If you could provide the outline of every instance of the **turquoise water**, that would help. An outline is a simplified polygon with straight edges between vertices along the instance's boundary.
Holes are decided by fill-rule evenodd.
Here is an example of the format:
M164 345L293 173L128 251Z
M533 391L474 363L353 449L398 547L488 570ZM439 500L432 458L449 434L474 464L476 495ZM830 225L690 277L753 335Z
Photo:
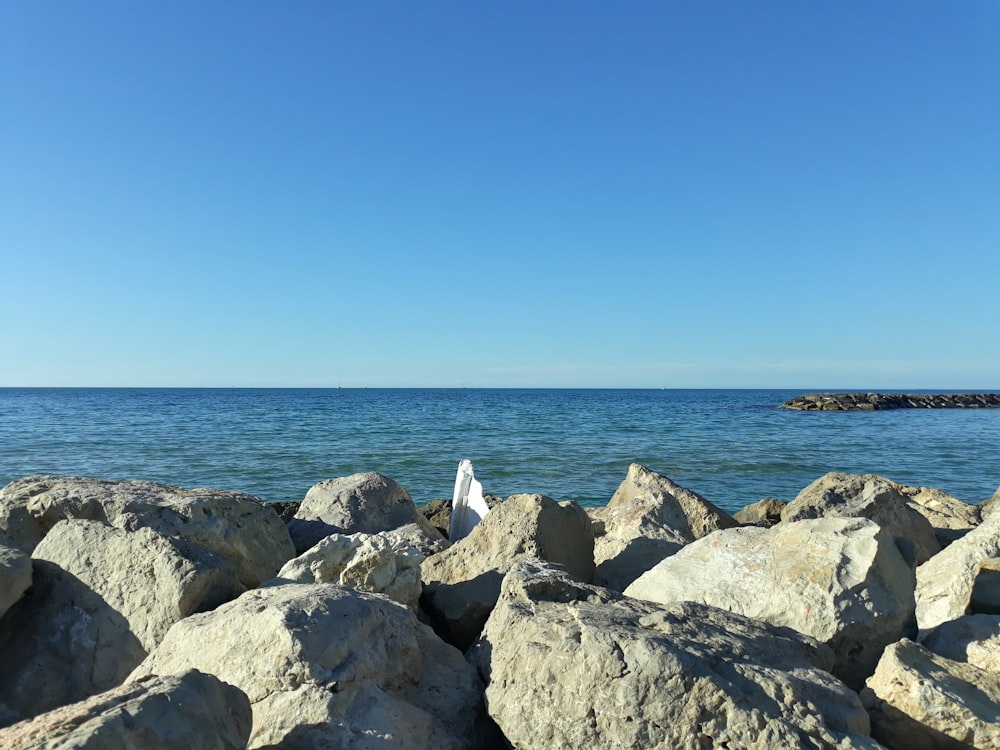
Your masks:
M807 413L777 409L778 404L805 391L762 390L237 389L0 389L0 485L35 472L151 480L187 487L203 486L250 492L267 501L300 500L310 486L327 478L374 469L403 483L418 504L451 495L458 460L469 457L486 492L504 496L520 492L538 492L590 506L607 503L632 461L647 465L731 511L767 496L791 500L801 488L827 471L874 472L904 483L935 486L971 503L990 497L1000 483L1000 410L908 410L877 412Z

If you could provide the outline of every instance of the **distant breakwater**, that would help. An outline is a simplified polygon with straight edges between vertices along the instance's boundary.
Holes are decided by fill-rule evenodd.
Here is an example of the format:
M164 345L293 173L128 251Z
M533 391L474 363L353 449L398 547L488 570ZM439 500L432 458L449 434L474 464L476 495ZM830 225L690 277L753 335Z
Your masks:
M866 411L917 408L930 409L953 408L1000 408L1000 393L912 394L860 393L815 393L797 397L783 403L780 408L796 410L821 411Z

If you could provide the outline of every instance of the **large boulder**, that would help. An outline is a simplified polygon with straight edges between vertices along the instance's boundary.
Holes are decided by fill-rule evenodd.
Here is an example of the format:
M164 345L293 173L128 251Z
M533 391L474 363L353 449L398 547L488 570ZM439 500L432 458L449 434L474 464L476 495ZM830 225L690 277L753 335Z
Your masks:
M295 554L285 525L274 511L252 495L213 489L185 489L144 481L117 481L89 478L42 475L18 479L0 490L0 535L11 539L11 544L29 553L59 520L74 518L100 521L125 530L148 527L164 535L200 545L225 556L237 566L243 584L249 589L272 578L281 566Z
M430 535L438 534L419 511L406 489L397 482L376 472L367 472L323 481L309 489L293 519L287 525L297 553L301 554L330 534L378 533L410 524L418 524Z
M430 537L423 528L413 523L391 531L374 534L359 533L350 535L333 534L324 538L308 551L287 563L278 573L278 578L298 583L336 583L363 591L384 594L416 611L421 591L421 564L425 557L447 547L449 543L439 537Z
M234 564L217 553L164 536L146 527L127 532L95 521L67 520L57 523L33 552L34 584L31 593L9 611L4 634L0 634L0 701L25 718L118 686L161 640L171 625L190 614L212 608L243 593Z
M783 523L771 529L749 527L720 531L693 543L647 572L624 591L629 596L665 604L680 601L692 601L710 605L776 625L791 627L830 646L836 656L834 674L859 689L876 664L884 647L905 635L914 635L914 574L886 530L864 518L823 518Z
M920 486L914 487L900 485L901 492L907 499L907 504L926 518L931 525L940 546L944 548L978 526L982 520L982 509L980 505L966 503L938 489Z
M631 464L625 478L606 507L589 510L595 530L595 583L621 590L647 570L688 543L720 528L730 528L740 525L727 514L696 493L678 485L668 478L638 464Z
M470 534L440 553L426 559L422 565L423 605L431 616L439 633L451 643L464 650L476 639L497 599L504 575L520 560L537 558L566 565L571 572L583 580L591 580L594 573L594 541L590 520L585 511L573 502L559 503L545 495L513 495L489 512Z
M996 576L990 568L990 560L1000 556L1000 514L991 514L986 516L981 524L918 568L916 572L916 614L921 633L930 630L940 624L975 612L973 605L977 581L982 575L985 582Z
M243 690L251 701L254 719L249 748L317 749L390 747L417 750L437 748L453 750L476 747L475 726L482 698L480 680L458 651L444 643L408 609L384 597L330 584L289 584L262 586L208 613L194 615L174 625L156 651L133 674L131 679L201 670Z
M945 623L935 628L924 637L920 644L936 654L955 661L965 662L1000 675L1000 615L977 614L963 617Z
M861 696L871 715L873 736L892 750L954 750L973 748L993 750L1000 747L1000 674L969 664L945 658L905 638L887 648Z
M20 550L0 545L0 617L30 588L32 579L32 564L29 556Z
M801 491L794 500L785 507L781 514L782 522L824 517L854 517L870 519L887 529L898 541L905 554L911 558L914 566L922 564L941 549L930 522L919 512L910 506L908 496L904 494L902 485L873 474L861 475L833 472L820 477Z
M868 736L869 720L856 694L827 672L834 659L827 648L810 638L704 605L687 602L663 606L628 598L613 591L578 582L557 566L527 560L516 565L505 578L501 595L480 639L467 655L487 681L486 698L489 712L513 746L525 750L595 748L744 748L762 750L810 747L877 748Z
M123 750L243 750L250 735L252 719L249 701L242 692L210 675L190 671L181 675L151 678L128 684L0 730L0 746L8 750Z

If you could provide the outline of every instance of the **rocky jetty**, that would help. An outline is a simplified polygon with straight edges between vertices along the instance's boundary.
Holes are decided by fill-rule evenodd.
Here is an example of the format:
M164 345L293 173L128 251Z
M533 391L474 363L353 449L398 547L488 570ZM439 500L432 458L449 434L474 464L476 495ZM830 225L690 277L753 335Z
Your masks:
M468 536L450 544L398 483L375 472L325 480L299 504L278 510L240 493L71 477L27 477L0 489L0 747L21 750L80 747L146 750L379 748L469 750L576 748L891 748L997 748L1000 744L1000 517L1000 489L989 507L969 504L933 488L905 486L876 475L826 474L788 503L765 500L731 516L692 490L635 463L606 507L588 509L533 493L490 499L490 511Z
M819 393L802 395L781 404L781 408L796 410L817 411L867 411L914 408L1000 408L1000 393L912 394L905 394L846 392L844 393Z

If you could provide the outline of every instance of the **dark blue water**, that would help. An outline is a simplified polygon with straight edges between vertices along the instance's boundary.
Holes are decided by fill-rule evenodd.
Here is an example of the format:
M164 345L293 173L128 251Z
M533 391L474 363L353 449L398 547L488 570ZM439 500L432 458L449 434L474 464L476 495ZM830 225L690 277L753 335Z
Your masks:
M451 495L458 460L470 458L486 492L502 496L535 491L586 505L606 504L633 461L643 463L731 511L767 496L791 500L801 488L827 471L874 472L907 484L935 486L971 503L986 499L1000 484L1000 410L907 410L876 412L808 413L777 409L778 404L804 391L752 390L230 389L0 389L0 485L35 472L152 480L187 487L212 487L250 492L267 501L300 500L310 486L327 478L374 469L403 483L418 504Z

